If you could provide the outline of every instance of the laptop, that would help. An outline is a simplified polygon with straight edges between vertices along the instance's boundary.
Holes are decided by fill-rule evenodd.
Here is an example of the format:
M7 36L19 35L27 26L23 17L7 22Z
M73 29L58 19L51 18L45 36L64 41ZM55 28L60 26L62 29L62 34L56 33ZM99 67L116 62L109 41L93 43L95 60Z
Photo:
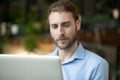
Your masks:
M63 80L61 67L60 58L57 56L47 56L43 55L42 57L42 55L38 56L30 55L0 55L0 80Z

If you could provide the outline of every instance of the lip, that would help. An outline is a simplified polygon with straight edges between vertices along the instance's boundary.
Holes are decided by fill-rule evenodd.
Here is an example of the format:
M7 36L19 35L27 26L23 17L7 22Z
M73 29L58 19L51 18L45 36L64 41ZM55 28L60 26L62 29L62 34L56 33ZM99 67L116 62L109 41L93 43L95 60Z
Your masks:
M61 38L57 40L60 41L58 42L64 43L68 40L65 38Z
M61 40L67 40L67 38L59 38L58 41Z
M61 38L58 40L68 40L65 38Z

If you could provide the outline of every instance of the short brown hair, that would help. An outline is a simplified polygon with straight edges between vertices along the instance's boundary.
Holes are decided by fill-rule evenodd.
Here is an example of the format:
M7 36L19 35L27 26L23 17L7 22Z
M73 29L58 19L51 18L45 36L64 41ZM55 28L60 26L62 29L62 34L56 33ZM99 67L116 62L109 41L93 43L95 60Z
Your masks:
M67 0L57 0L59 1L55 2L49 7L48 12L48 16L49 16L51 12L59 12L64 11L73 13L72 14L74 19L77 20L79 17L79 12L75 5L74 4Z

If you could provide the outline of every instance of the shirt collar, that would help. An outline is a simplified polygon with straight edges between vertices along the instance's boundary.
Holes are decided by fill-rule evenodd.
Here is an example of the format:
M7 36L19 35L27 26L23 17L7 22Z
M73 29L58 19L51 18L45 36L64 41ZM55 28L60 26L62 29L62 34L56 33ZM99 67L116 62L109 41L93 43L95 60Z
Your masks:
M78 48L76 49L74 53L70 59L63 62L63 63L67 63L75 60L80 60L84 59L85 55L84 52L84 48L82 46L80 42L78 44ZM52 55L57 56L58 56L58 46L52 53Z
M78 59L84 59L85 55L84 53L84 49L80 43L79 42L78 47L71 58Z

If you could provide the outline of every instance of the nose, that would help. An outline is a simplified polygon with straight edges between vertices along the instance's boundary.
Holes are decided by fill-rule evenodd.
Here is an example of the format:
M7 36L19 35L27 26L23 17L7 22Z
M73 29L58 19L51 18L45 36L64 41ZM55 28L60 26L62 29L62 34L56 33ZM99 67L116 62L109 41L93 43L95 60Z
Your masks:
M60 34L60 35L65 33L65 32L63 27L59 27L58 33Z

